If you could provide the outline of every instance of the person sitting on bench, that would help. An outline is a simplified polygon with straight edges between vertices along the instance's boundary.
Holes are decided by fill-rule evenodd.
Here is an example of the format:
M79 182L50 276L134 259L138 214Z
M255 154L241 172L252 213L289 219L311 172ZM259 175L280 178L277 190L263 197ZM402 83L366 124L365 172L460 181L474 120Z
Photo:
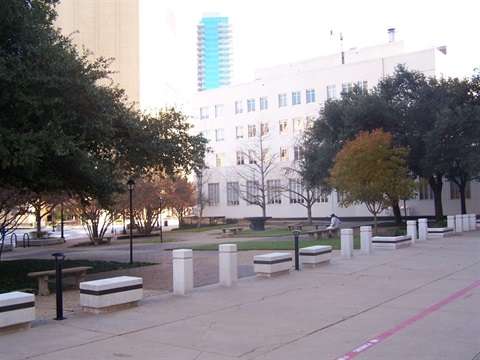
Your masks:
M329 230L329 236L330 238L333 237L332 231L330 230L335 230L339 229L340 223L341 222L338 217L337 218L335 214L331 214L331 222L329 226L328 225L327 230Z

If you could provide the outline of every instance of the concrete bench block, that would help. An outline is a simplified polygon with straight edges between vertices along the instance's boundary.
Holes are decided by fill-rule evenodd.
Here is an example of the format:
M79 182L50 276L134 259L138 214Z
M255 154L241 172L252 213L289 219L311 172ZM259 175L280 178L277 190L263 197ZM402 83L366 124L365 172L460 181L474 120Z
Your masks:
M258 255L254 256L254 271L258 277L270 277L288 273L292 267L292 253L271 253L267 254Z
M139 302L143 297L143 279L138 277L122 276L117 277L85 282L80 284L80 304L84 309L85 312L99 314L138 306Z
M31 324L31 321L35 320L35 296L32 294L17 291L1 294L0 295L0 334L10 333L30 328Z
M455 235L454 234L454 228L452 227L447 227L445 228L428 228L428 238L441 238L451 236Z
M386 237L376 236L372 238L372 244L374 248L381 249L396 249L404 247L411 246L411 238L410 234L405 236L398 236Z
M318 246L313 246L301 248L299 251L300 262L306 267L314 267L318 265L329 263L332 257L332 247L325 245L326 246L316 245Z

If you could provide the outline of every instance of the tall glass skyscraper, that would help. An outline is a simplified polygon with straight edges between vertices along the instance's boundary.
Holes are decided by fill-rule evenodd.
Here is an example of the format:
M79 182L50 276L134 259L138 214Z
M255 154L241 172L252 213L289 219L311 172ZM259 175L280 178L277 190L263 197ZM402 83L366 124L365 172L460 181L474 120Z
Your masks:
M198 85L198 91L202 91L230 85L231 73L230 64L231 66L231 28L228 22L228 17L222 17L216 14L206 14L197 26L197 63Z

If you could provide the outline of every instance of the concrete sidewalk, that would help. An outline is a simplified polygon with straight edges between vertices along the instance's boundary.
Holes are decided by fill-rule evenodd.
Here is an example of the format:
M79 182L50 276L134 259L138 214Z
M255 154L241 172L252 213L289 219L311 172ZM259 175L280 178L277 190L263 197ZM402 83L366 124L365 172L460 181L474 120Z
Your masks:
M409 247L396 250L375 250L369 255L356 254L352 259L334 258L330 264L312 269L292 270L290 274L273 278L245 277L232 287L223 287L218 284L195 288L193 292L183 297L170 293L144 299L138 308L98 315L79 313L61 321L35 321L29 330L0 336L0 358L5 359L192 359L202 360L229 359L345 359L354 357L361 359L480 359L480 231L476 230L448 238L423 241Z

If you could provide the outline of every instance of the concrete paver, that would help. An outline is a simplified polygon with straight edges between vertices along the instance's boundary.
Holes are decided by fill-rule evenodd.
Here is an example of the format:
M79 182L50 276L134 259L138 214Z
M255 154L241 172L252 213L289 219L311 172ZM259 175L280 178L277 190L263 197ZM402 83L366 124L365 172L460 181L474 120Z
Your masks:
M144 299L139 307L106 314L94 315L81 312L61 321L47 320L35 321L30 330L0 336L0 358L5 359L115 359L122 358L145 359L336 359L346 354L361 359L478 359L480 355L480 230L442 239L433 239L417 243L411 247L394 250L374 250L371 254L362 255L357 251L352 259L333 258L330 264L311 269L293 270L287 275L271 278L243 277L232 288L214 284L195 288L193 292L185 296L178 296L168 293ZM372 345L371 340L379 340Z

